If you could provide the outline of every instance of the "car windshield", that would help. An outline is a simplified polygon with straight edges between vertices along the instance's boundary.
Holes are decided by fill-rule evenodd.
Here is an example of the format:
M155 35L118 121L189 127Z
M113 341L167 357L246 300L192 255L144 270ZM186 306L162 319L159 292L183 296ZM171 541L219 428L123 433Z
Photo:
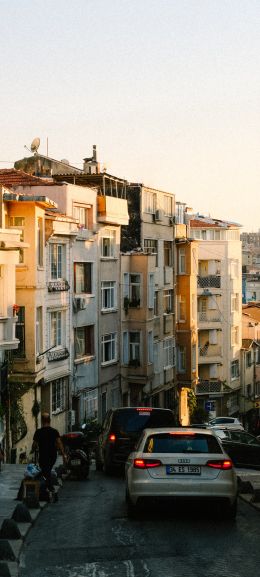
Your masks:
M113 419L113 431L118 432L122 434L135 433L141 432L145 428L171 427L174 426L174 417L170 410L156 410L147 408L147 410L129 409L115 413Z
M216 453L221 454L222 452L221 448L217 440L214 436L197 433L194 434L162 433L160 434L149 435L146 441L144 449L144 453Z

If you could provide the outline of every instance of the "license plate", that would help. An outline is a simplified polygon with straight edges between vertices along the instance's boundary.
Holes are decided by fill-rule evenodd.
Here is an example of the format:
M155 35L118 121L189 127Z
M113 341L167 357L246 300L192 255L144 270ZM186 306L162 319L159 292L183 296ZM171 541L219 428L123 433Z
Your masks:
M190 465L167 465L166 468L166 473L169 475L181 474L194 475L200 475L201 473L201 468L200 466Z
M76 466L81 465L81 463L80 459L72 459L71 461L71 465Z

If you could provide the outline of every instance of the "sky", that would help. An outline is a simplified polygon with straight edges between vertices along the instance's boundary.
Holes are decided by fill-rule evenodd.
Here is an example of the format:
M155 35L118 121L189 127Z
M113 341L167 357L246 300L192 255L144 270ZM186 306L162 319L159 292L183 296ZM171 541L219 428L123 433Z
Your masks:
M0 168L11 168L16 160L30 155L26 148L36 136L41 139L39 152L50 156L57 159L67 158L71 164L82 168L83 158L91 156L93 143L97 146L98 158L108 173L175 194L176 199L203 214L240 223L248 231L258 231L260 225L260 0L43 0L0 0Z

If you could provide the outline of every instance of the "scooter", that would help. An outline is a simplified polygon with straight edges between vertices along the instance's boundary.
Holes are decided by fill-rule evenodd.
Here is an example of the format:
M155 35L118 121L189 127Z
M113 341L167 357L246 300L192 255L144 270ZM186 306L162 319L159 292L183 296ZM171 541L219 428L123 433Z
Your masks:
M77 431L67 433L62 436L62 440L67 457L67 461L66 468L70 472L72 476L83 480L88 478L91 460L89 448L86 438L83 432Z

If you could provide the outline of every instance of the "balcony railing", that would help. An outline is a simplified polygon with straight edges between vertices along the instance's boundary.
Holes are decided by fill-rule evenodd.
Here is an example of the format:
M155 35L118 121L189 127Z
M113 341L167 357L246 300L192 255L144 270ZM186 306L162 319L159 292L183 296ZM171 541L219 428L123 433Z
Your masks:
M199 357L208 357L208 358L220 356L222 355L222 350L221 346L217 345L210 345L209 343L205 343L205 345L201 347L199 347Z
M67 280L61 279L62 280L49 281L48 286L48 292L49 292L68 291L70 288L70 286Z
M219 275L210 275L206 276L198 276L197 280L197 284L199 288L221 288L221 276Z
M208 394L223 393L223 385L222 381L218 380L214 381L208 380L200 380L198 384L196 386L196 394Z
M209 311L205 312L200 311L199 314L199 321L202 322L221 322L221 315L219 312L213 311Z
M49 362L51 362L63 360L68 358L69 356L69 352L67 348L63 348L63 349L52 350L47 353L47 357Z

